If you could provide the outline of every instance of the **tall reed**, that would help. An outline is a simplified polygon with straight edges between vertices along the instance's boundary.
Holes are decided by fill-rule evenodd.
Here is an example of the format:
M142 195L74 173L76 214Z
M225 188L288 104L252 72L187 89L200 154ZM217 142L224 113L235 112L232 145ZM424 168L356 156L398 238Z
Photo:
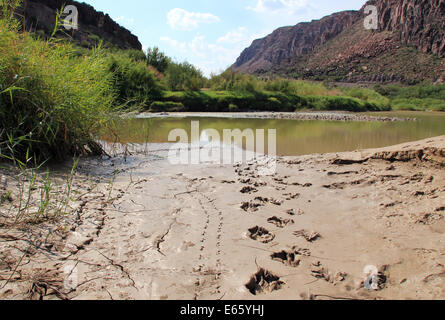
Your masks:
M0 158L12 160L17 159L24 161L31 157L37 164L49 160L59 160L73 155L102 153L101 147L94 141L94 135L98 128L107 122L112 111L115 98L113 87L113 75L109 72L104 51L100 48L93 49L87 56L76 56L76 50L70 43L53 38L46 40L37 39L27 32L20 32L20 24L14 17L13 13L21 1L0 1L0 152Z

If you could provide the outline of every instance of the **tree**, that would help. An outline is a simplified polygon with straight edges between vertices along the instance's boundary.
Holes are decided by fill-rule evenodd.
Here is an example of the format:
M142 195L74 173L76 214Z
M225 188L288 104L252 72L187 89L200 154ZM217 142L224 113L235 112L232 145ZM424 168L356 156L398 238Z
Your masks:
M188 62L179 63L171 62L166 71L166 83L170 90L175 91L199 91L204 84L204 77L201 71Z
M145 62L147 59L146 55L145 54L142 50L127 50L126 52L129 57L134 61L137 62L141 61Z
M148 65L152 66L158 70L159 72L164 73L167 69L171 61L170 60L167 56L156 47L152 48L147 49L147 61Z

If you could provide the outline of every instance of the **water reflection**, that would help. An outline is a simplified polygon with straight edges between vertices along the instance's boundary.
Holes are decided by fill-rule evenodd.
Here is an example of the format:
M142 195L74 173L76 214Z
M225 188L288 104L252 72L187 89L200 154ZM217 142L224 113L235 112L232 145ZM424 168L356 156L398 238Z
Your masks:
M215 129L222 140L224 129L241 129L239 130L251 129L255 132L259 129L264 129L267 133L267 129L277 129L277 154L284 156L291 156L318 153L340 152L361 149L381 147L437 136L445 134L445 113L402 112L378 113L378 115L389 116L414 117L419 120L415 122L348 122L283 120L275 119L237 119L215 118L164 118L142 119L125 119L120 122L115 130L115 135L103 133L100 139L109 142L115 142L114 136L119 136L119 142L140 144L149 143L167 143L169 132L174 129L184 129L191 138L191 120L199 121L200 129L200 140L204 145L218 143L210 140L211 134L206 130Z

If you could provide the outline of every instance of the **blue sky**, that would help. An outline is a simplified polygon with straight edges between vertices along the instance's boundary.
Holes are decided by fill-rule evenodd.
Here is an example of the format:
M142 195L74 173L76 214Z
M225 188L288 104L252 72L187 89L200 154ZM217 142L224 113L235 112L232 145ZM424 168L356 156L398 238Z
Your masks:
M156 46L179 62L187 61L199 67L206 75L222 71L232 64L243 50L251 44L253 40L267 35L277 28L319 18L338 11L354 9L359 9L366 2L359 0L319 0L315 1L307 0L161 0L128 0L124 1L96 0L82 0L92 5L99 11L107 13L121 25L128 29L138 36L145 49L149 47Z

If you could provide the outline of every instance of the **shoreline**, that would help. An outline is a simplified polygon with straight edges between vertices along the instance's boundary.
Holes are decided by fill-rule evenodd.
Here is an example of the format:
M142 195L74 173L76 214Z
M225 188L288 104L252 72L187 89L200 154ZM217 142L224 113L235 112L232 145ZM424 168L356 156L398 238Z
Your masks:
M337 121L348 122L352 121L359 122L371 122L375 121L382 122L413 121L417 121L416 118L384 117L371 116L361 113L355 113L343 111L316 111L312 112L241 112L237 113L225 112L175 112L153 113L144 113L138 114L134 117L139 119L162 118L175 118L200 117L238 119L277 119L290 120L313 121L321 120L326 121Z
M61 221L42 225L43 229L53 230L50 237L39 246L29 244L21 231L0 226L1 252L9 255L0 267L1 285L11 276L11 280L0 291L1 299L33 298L54 299L185 299L286 300L343 298L350 299L445 299L445 257L443 234L445 230L445 169L445 135L390 147L349 152L278 158L277 174L267 177L256 176L254 163L237 166L170 166L162 153L135 157L127 163L119 158L104 160L92 159L81 162L74 186L77 201L70 205L72 211ZM377 270L379 280L375 291L364 288L365 269ZM75 289L67 289L67 269L69 275L68 279ZM68 228L57 231L63 220ZM22 263L18 263L24 252L29 252ZM38 231L38 225L29 230ZM18 264L17 272L10 274Z

